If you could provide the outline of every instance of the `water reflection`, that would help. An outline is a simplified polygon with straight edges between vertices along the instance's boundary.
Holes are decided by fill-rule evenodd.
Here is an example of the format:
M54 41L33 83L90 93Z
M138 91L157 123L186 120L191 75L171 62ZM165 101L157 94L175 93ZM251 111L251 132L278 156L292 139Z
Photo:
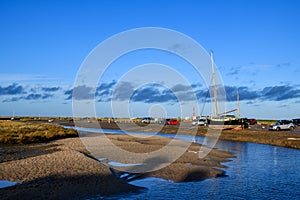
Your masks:
M136 195L125 195L116 197L119 199L144 199L163 198L171 199L175 198L180 199L297 199L300 195L299 186L300 188L300 173L297 172L300 165L300 151L298 150L259 144L225 141L218 141L217 148L228 151L233 152L236 157L230 162L222 163L228 166L226 170L227 177L208 179L200 182L180 183L174 183L155 179L147 180L140 180L131 182L132 184L149 188L147 192Z
M273 150L273 174L274 176L277 175L277 166L278 168L277 163L278 162L277 159L278 159L277 156L277 147L274 147Z

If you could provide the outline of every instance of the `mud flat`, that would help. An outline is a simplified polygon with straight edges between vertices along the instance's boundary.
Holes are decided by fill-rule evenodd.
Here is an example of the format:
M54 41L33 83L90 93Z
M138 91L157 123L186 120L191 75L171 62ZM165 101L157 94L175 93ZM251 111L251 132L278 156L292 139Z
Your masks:
M1 199L77 199L90 197L94 197L98 195L102 196L132 192L140 192L146 188L141 188L131 185L127 182L113 175L108 166L94 159L86 149L82 143L81 138L73 138L61 139L45 143L21 145L0 145L0 180L5 180L20 183L13 186L0 189L0 193ZM144 174L140 174L139 178L150 176L159 177L177 182L196 181L214 177L225 176L224 171L220 169L227 167L221 163L228 161L233 156L231 153L217 150L212 150L205 158L200 159L197 153L201 146L197 144L192 144L185 152L182 156L173 163L162 169ZM140 152L154 151L169 143L170 139L154 136L150 139L133 137L128 135L117 135L106 135L114 144L127 151Z

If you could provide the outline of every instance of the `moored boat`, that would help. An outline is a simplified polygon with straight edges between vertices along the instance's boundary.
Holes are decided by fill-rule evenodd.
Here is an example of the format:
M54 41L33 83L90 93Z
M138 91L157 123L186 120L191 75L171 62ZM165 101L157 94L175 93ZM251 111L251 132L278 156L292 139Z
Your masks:
M237 109L232 110L221 114L218 113L217 94L216 81L215 77L214 66L213 54L211 51L212 76L212 78L214 86L214 90L213 92L214 96L215 112L215 116L212 116L207 119L208 121L208 128L213 129L223 129L221 130L228 129L235 129L248 127L247 124L245 117L244 119L237 118L233 115L226 115L229 113L236 111ZM239 116L240 116L239 96L237 92L238 110Z

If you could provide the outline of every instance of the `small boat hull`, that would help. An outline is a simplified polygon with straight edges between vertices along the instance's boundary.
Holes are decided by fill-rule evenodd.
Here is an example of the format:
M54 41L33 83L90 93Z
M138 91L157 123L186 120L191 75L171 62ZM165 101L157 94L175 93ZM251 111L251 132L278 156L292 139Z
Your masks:
M213 119L209 119L208 122L208 128L213 129L223 130L230 129L234 129L243 128L244 126L244 122L240 120L236 119L232 120L227 120Z

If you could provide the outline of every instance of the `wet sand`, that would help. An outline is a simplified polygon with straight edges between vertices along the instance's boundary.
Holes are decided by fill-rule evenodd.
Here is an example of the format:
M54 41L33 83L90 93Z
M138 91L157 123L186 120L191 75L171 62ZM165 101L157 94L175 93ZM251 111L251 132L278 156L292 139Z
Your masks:
M104 195L111 194L116 194L129 191L133 192L138 191L138 188L130 185L123 181L113 176L108 168L99 162L85 155L87 153L79 138L71 138L56 141L46 144L28 145L9 147L1 147L0 179L23 183L12 187L0 189L0 193L1 199L69 199L93 196L100 194Z
M108 166L94 159L86 149L82 143L80 138L67 138L41 144L0 146L0 180L5 180L22 183L14 186L0 189L0 193L1 199L77 199L89 197L101 196L131 192L140 192L146 188L141 188L131 185L127 182L113 175ZM150 176L159 177L177 182L194 181L198 181L214 177L225 176L224 171L220 169L227 167L220 163L225 162L234 156L230 153L217 150L213 150L205 158L200 159L197 153L201 146L197 144L192 144L186 152L178 159L173 163L162 169L139 175L139 178ZM134 152L143 152L154 151L169 143L170 139L155 136L150 139L134 137L126 135L107 135L110 140L124 150Z

